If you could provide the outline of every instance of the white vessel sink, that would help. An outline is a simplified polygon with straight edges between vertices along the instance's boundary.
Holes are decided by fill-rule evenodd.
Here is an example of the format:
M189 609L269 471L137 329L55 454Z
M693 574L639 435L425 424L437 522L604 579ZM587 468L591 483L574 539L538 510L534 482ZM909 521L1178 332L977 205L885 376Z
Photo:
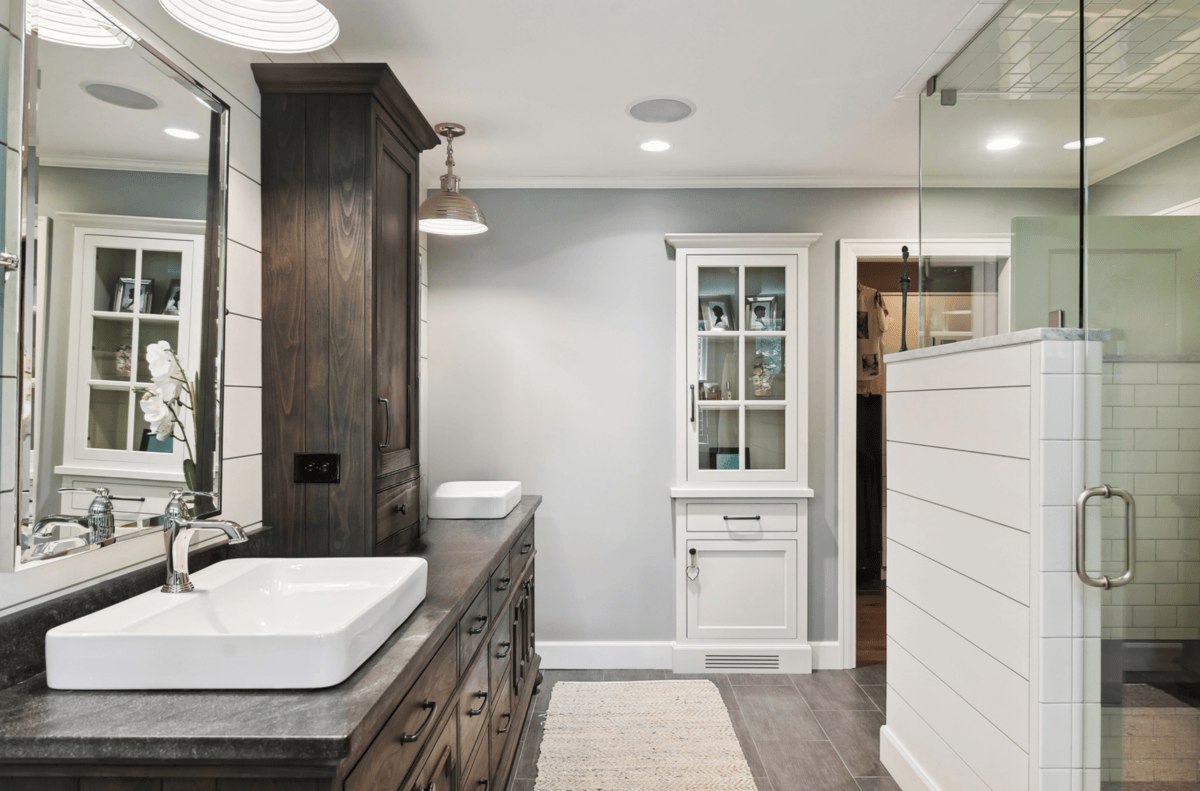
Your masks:
M430 519L497 519L505 517L521 501L522 483L515 481L456 481L440 484L429 499L428 512Z
M242 559L224 561L190 575L196 591L177 595L151 591L48 631L46 638L47 684L54 689L280 689L328 687L342 682L372 655L418 606L427 594L427 562L419 557Z

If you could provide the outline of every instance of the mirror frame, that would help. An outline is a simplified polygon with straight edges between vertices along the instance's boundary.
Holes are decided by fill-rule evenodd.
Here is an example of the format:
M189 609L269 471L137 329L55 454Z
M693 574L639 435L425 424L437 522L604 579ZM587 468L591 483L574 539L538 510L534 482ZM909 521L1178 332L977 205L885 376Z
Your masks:
M229 175L230 105L92 0L81 0L99 13L115 32L129 40L129 49L142 48L138 55L194 95L212 111L209 136L207 205L205 215L202 303L199 325L201 335L199 361L208 367L209 376L200 376L211 406L194 417L198 489L214 492L214 497L196 497L196 516L207 517L221 513L223 435L224 353ZM20 233L20 261L14 282L20 295L15 350L10 343L6 352L16 358L4 364L17 372L15 415L0 413L0 420L16 420L16 458L0 484L0 490L11 486L14 500L6 510L14 516L11 527L0 525L12 537L14 551L0 561L0 571L15 570L42 564L43 560L21 563L17 558L22 528L36 521L33 493L25 494L23 484L31 479L31 441L34 430L33 387L25 361L34 359L33 309L36 298L35 278L29 276L37 265L38 218L36 210L38 193L37 146L31 144L37 129L36 99L39 35L23 23L21 158L19 199ZM87 553L103 546L87 545L46 560ZM153 526L124 537L122 542L159 531ZM0 549L9 542L0 540Z

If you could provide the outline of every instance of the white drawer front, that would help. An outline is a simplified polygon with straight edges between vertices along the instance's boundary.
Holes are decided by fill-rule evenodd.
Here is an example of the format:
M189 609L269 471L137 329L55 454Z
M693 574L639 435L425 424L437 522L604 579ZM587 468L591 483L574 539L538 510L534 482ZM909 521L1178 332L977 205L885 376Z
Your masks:
M716 532L746 534L784 532L793 533L798 531L801 518L806 516L806 503L787 502L765 503L731 502L705 502L686 504L686 531L691 532Z

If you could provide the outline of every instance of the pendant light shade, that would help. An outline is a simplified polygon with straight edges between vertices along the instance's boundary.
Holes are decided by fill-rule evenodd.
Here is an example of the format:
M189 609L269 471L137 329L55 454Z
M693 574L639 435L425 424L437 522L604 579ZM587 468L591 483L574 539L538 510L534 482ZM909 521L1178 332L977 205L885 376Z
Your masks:
M314 51L331 45L339 36L339 24L330 10L317 0L159 0L164 9L181 24L205 36L236 47L263 52L298 53Z
M118 48L131 46L133 40L123 30L90 5L80 0L34 0L28 5L27 32L36 32L40 40L87 48Z
M435 126L436 132L447 139L447 173L441 176L441 188L437 193L427 198L421 205L418 212L419 228L422 232L444 235L472 235L484 233L488 228L485 217L476 203L469 197L459 191L460 178L454 173L453 140L465 134L465 127L455 123L442 123Z

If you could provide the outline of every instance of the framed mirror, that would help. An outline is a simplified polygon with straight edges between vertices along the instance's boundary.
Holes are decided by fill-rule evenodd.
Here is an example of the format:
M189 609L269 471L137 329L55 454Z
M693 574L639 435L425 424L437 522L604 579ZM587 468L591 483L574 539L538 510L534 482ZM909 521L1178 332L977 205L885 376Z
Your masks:
M22 245L15 299L6 299L5 329L15 326L14 362L17 398L3 400L4 430L16 432L16 479L2 482L16 494L16 566L96 549L153 530L173 488L209 493L196 498L196 514L207 517L220 510L221 407L224 315L223 293L229 108L213 93L102 9L84 0L60 0L54 3L27 3L25 23L20 214ZM111 496L115 529L111 535L95 536L86 518L99 490Z

